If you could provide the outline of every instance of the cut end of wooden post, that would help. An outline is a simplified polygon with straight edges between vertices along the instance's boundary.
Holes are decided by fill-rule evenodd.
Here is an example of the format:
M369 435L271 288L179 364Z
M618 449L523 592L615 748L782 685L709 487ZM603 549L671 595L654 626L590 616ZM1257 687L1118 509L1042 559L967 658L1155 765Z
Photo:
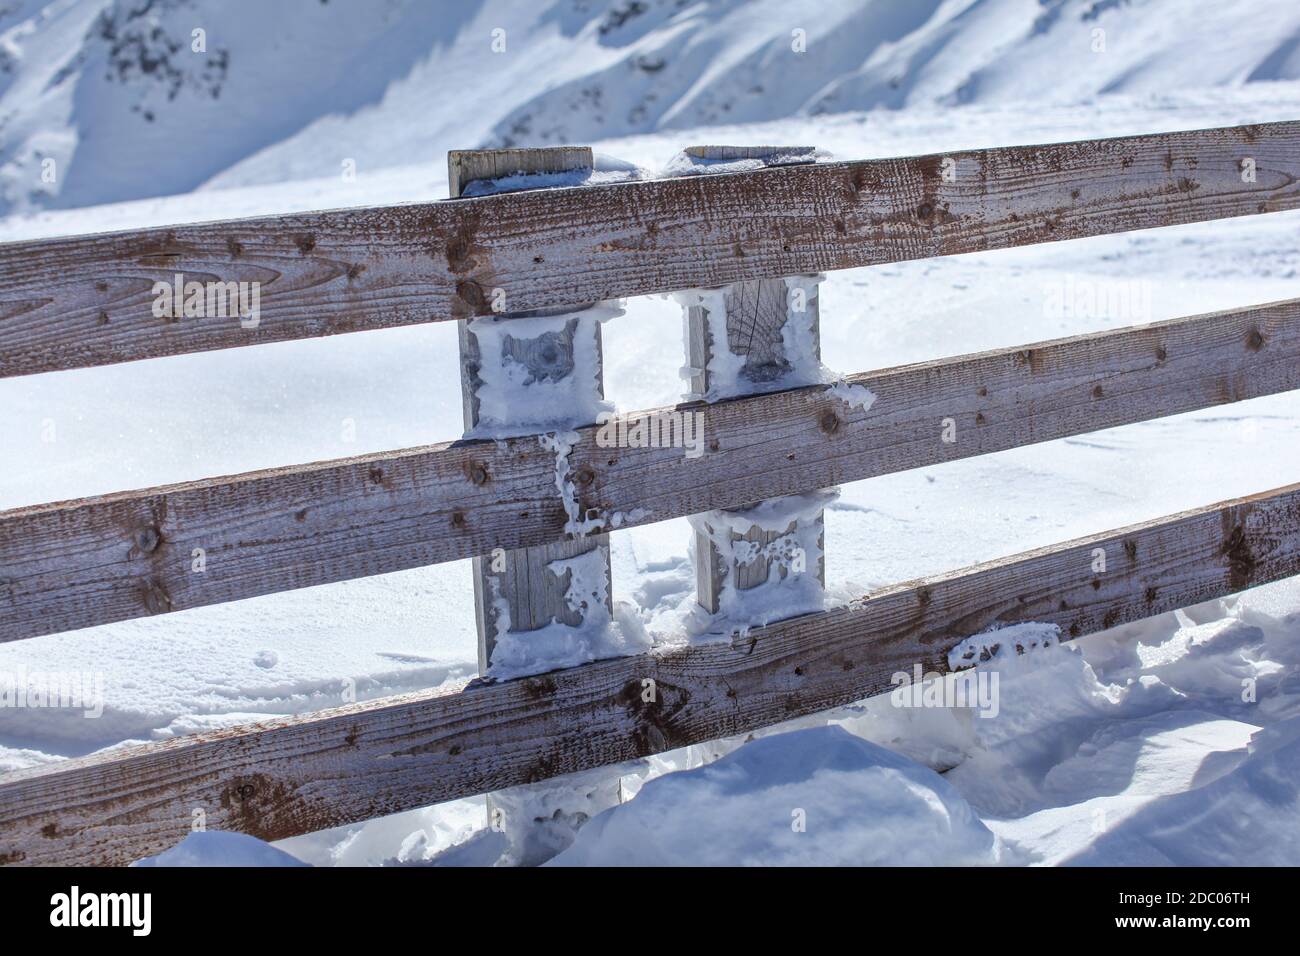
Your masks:
M478 180L491 180L513 175L534 175L594 169L594 154L589 146L556 146L547 147L474 150L453 150L448 152L448 168L449 194L451 198L459 198L471 182Z
M754 159L768 161L778 161L782 165L798 162L811 162L815 160L815 147L807 146L746 146L697 145L685 147L685 154L694 158L709 161L720 161L744 159Z

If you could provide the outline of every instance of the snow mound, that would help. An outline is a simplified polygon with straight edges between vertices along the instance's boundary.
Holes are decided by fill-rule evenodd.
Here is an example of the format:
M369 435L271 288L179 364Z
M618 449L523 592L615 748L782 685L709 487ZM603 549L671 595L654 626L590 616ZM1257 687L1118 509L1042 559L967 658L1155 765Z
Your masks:
M222 831L193 832L175 846L155 856L143 859L133 865L140 867L303 867L308 865L295 857L259 839L242 833Z
M647 783L633 800L603 813L581 830L572 846L550 862L555 865L651 866L686 865L987 865L999 863L1000 845L962 797L935 772L836 727L821 727L758 739L706 766L662 776Z
M1300 854L1300 832L1294 824L1300 813L1300 715L1258 731L1250 740L1247 754L1237 767L1206 785L1156 800L1118 825L1066 863L1078 865L1128 866L1133 865L1163 866L1292 865Z

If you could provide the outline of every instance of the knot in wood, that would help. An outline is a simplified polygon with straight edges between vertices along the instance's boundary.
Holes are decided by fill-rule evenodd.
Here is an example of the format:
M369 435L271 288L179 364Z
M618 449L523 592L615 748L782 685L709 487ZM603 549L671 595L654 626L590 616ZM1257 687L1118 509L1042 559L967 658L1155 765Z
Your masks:
M133 536L134 543L138 552L142 554L152 553L158 546L161 541L161 534L155 526L147 525L136 530Z
M157 579L149 578L140 583L141 600L148 611L153 614L167 613L172 610L172 602L166 589Z

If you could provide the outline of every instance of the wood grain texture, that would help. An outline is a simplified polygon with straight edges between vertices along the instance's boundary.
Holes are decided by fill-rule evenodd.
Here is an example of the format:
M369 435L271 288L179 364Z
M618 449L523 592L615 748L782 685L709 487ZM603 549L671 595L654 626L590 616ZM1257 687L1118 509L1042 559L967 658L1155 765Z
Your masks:
M772 562L761 553L751 561L743 562L722 555L710 535L698 527L693 529L692 545L693 549L692 560L695 571L697 604L710 614L718 613L724 585L730 576L736 588L742 592L768 583L772 573ZM791 522L782 530L768 530L755 526L743 534L730 531L732 542L747 542L761 550L782 538L796 533L804 522L810 521L816 524L819 553L816 561L802 573L815 575L821 585L825 585L824 534L824 513L819 511L814 518ZM778 581L787 581L790 575L800 573L778 566Z
M818 386L693 406L704 415L704 454L690 459L678 448L601 448L595 427L581 428L564 472L584 515L601 516L607 530L708 511L1115 426L1300 388L1300 299L848 376L878 396L868 412L847 405ZM456 442L0 512L0 640L10 640L474 556L563 539L568 517L556 487L557 455L528 436L499 442ZM191 572L192 548L205 548L207 572ZM955 422L957 442L940 441L945 417Z
M517 193L445 202L327 211L0 245L0 377L488 314L492 289L503 289L514 311L983 250L1296 208L1300 203L1300 121L860 162L789 166L753 172ZM159 319L152 316L152 283L180 273L190 280L260 281L261 323L247 330L233 319ZM1241 163L1248 157L1256 162L1256 181L1242 182ZM955 180L944 182L944 159L954 161Z
M746 732L885 692L896 672L947 671L947 652L965 637L997 625L1026 621L1055 623L1071 638L1300 573L1300 484L884 589L844 607L752 630L743 639L605 661L534 677L405 695L95 755L0 776L0 861L13 864L122 864L166 848L189 832L194 810L203 808L208 826L277 839ZM1100 547L1109 555L1106 574L1093 574L1093 550ZM656 681L656 702L642 702L643 678Z
M492 601L498 597L507 601L510 618L509 633L517 634L538 629L556 621L574 628L582 625L585 616L583 610L570 607L568 599L570 576L550 567L554 562L566 560L594 551L600 551L606 581L610 584L605 593L605 612L612 618L613 612L611 555L608 534L598 534L579 539L557 541L521 549L506 550L501 557L500 570L493 570L493 556L478 556L473 559L473 578L478 649L479 673L484 675L490 666L493 652L501 635Z
M683 152L697 159L713 161L727 161L739 159L758 159L769 161L777 157L784 163L795 161L815 162L815 147L801 146L774 146L692 145L684 148Z
M788 288L783 278L735 283L728 287L723 297L727 335L726 350L745 359L738 375L755 390L761 390L791 370L782 334L788 315ZM705 305L684 306L686 325L685 337L687 367L692 370L689 379L691 397L703 398L713 385L708 368L716 348L709 325L709 308ZM812 312L813 338L819 339L819 296L814 293L805 306Z

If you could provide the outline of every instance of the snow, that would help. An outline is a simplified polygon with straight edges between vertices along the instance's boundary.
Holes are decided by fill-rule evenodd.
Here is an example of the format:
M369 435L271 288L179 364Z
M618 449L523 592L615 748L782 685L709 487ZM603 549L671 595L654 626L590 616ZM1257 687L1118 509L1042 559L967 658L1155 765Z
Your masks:
M1013 653L1022 654L1040 647L1048 647L1060 641L1060 628L1056 624L1033 622L1023 622L989 630L965 639L948 652L948 666L955 671L989 661L999 656Z
M625 602L616 602L612 617L607 607L609 584L604 555L598 548L575 557L551 562L547 566L548 573L565 582L565 601L570 610L581 613L582 624L572 626L553 620L548 625L524 632L509 632L510 620L508 604L500 595L496 577L491 579L498 636L486 676L501 680L536 674L602 659L644 652L651 648L652 642L634 608Z
M844 160L1291 119L1300 114L1300 7L1268 1L1247 17L1225 3L1189 0L1172 30L1162 5L1012 2L657 4L616 23L613 9L492 1L435 14L428 4L387 3L381 13L306 0L165 6L156 15L165 34L186 39L196 17L207 24L209 50L235 50L217 98L198 58L174 63L184 74L174 102L155 78L109 72L112 43L90 27L110 5L129 35L126 3L22 0L0 11L0 212L0 241L446 196L444 150L489 142L588 142L628 164L596 164L610 175L657 175L689 143L805 143ZM644 827L661 825L678 863L733 847L736 859L896 861L912 851L948 862L1297 864L1300 582L1292 579L1062 645L1040 624L970 636L955 661L998 676L996 718L969 707L895 707L888 694L818 718L683 750L497 800L523 822L560 812L554 826L492 829L482 798L460 800L281 842L280 847L311 865L479 865L536 862L576 841L559 860L607 859ZM462 424L455 326L439 323L0 381L0 508L459 439ZM0 708L0 773L108 748L463 681L477 674L470 562L457 562L1 645L0 672L91 675L104 692L102 717L71 708ZM1289 393L844 485L825 506L826 606L894 584L1289 483L1300 465L1300 394ZM1300 295L1300 214L1293 212L832 273L818 284L822 360L839 373L857 372ZM567 566L573 600L596 605L611 586L617 629L503 651L501 676L689 641L693 598L690 522L677 518L611 535L612 581ZM674 404L681 394L680 303L645 296L603 324L605 401L623 411ZM580 513L568 471L569 421L548 426L558 488L576 528L604 532L628 516ZM249 861L252 838L191 834L181 856ZM884 415L883 399L821 372L845 407ZM801 20L810 53L790 64L782 59ZM691 799L695 813L669 818L662 793ZM491 29L508 29L508 54L488 53ZM40 182L41 159L57 159L58 181ZM732 812L706 798L733 784ZM807 833L790 831L792 808L807 810ZM1089 51L1094 27L1106 29L1106 53Z
M625 313L616 303L600 303L590 308L545 316L509 319L482 317L469 321L469 329L478 340L481 357L477 374L482 384L475 391L479 403L478 424L466 434L473 438L498 438L591 422L613 408L601 395L599 325ZM533 368L511 353L510 343L550 336L559 343L568 325L574 325L571 350L555 344L549 367L568 373L547 376L548 367Z
M837 381L828 388L828 393L852 408L868 411L875 402L877 397L869 388L858 384L851 384L844 381Z
M812 520L840 496L838 489L825 489L814 492L765 500L747 509L713 511L689 517L690 526L709 537L724 569L718 595L718 612L712 616L692 602L683 626L696 644L746 635L750 628L783 618L825 609L825 591L815 571L823 558L820 526ZM740 589L734 579L737 567L751 564L761 558L769 564L768 580L751 588ZM780 535L761 546L742 537L754 529Z
M1249 739L1245 755L1231 745L1237 740L1210 741L1226 750L1235 749L1240 763L1211 782L1202 782L1222 766L1200 769L1190 788L1173 794L1154 806L1148 805L1129 815L1069 862L1086 865L1229 866L1242 864L1287 866L1300 857L1300 832L1294 824L1300 807L1300 717L1255 732ZM1163 743L1166 759L1177 757L1176 740ZM1225 720L1222 731L1225 736L1241 731Z
M755 741L708 765L656 778L645 785L633 800L610 810L579 831L573 845L549 862L556 866L625 866L992 865L1000 861L998 842L958 793L934 772L834 726L792 732Z
M489 799L489 832L499 833L504 837L498 856L488 861L497 865L531 866L544 863L571 846L585 824L604 812L620 805L623 798L622 775L598 768L593 770L492 793Z
M579 537L602 531L612 520L598 514L584 514L577 498L577 493L572 477L569 456L580 437L577 432L568 431L542 435L537 439L542 447L554 453L556 457L555 483L567 516L565 533Z
M820 274L783 277L786 288L787 316L782 328L782 338L785 357L791 366L789 372L778 380L783 387L824 383L830 375L820 361L820 344L816 321L817 311L810 307L819 294L819 287L827 276Z
M270 867L299 867L307 865L289 854L253 837L241 833L217 831L199 831L192 833L175 846L155 856L138 861L133 865L141 867L198 867L213 866L230 867L247 866Z
M1163 96L1170 90L1300 78L1300 9L1290 0L1252 0L1248 13L1222 0L1179 0L1176 30L1167 4L1015 0L765 0L712 4L657 0L588 4L562 0L430 4L421 0L386 0L381 4L323 4L316 0L204 0L143 4L121 0L23 0L0 7L0 212L66 208L166 194L330 177L338 181L350 162L360 176L472 146L590 143L649 132L676 131L665 157L694 142L735 142L706 136L708 127L886 108L1084 102L1098 93ZM833 148L804 124L797 135L771 136L764 141ZM195 28L206 29L206 51L194 52ZM40 176L46 159L58 163L53 183Z
M1283 596L1300 597L1299 581L1293 579L1077 641L994 658L1001 677L1000 718L949 731L948 740L964 753L946 775L995 833L1034 862L1053 864L1294 864L1295 814L1300 808L1300 766L1294 759L1300 700L1294 693L1298 615L1293 608L1279 620L1266 610ZM1245 829L1253 831L1246 840L1231 835Z
M708 174L751 172L770 167L804 164L819 161L829 161L832 157L824 151L818 151L811 147L776 147L760 157L746 157L729 159L707 158L682 151L667 161L659 172L660 177L677 177Z

